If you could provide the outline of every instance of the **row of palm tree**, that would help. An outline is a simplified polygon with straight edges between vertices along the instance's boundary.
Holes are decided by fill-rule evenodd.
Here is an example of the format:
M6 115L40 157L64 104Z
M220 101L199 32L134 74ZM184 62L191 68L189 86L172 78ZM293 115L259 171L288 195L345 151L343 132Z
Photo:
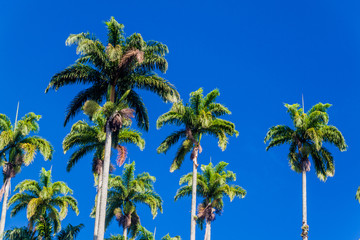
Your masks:
M227 163L222 162L214 167L210 164L202 167L202 174L197 174L199 155L203 150L200 142L204 136L214 136L218 141L218 145L224 152L231 136L239 136L233 123L221 118L232 113L229 109L215 101L220 94L217 88L204 96L202 87L190 94L189 104L183 103L175 87L156 72L165 73L167 69L165 54L169 52L167 46L157 41L144 41L140 34L133 34L127 37L123 30L124 26L112 18L107 23L108 41L105 45L93 35L88 33L71 34L66 41L66 45L76 45L79 57L74 64L54 75L45 91L56 90L66 85L83 84L87 87L78 93L70 103L65 119L64 126L82 110L88 116L92 124L82 121L76 122L63 142L64 152L73 151L68 162L67 171L71 170L78 161L88 154L92 154L92 168L97 184L97 193L94 210L95 221L94 232L94 240L103 240L106 227L114 217L123 228L123 239L140 237L141 232L146 233L139 223L139 216L136 211L136 204L140 202L149 206L154 217L162 208L162 201L153 188L155 178L146 173L134 176L135 163L125 165L122 176L109 175L114 167L109 160L113 148L118 151L116 164L120 166L124 163L128 151L123 144L133 143L143 150L145 142L138 131L131 129L131 119L135 118L139 128L146 131L150 128L147 110L141 96L137 93L138 89L148 90L156 94L164 101L173 103L171 109L159 117L156 123L158 129L166 125L174 125L180 128L169 135L157 149L157 153L165 153L173 146L181 142L170 168L171 173L180 168L188 153L193 163L193 171L181 178L180 185L188 183L179 189L175 199L191 195L191 233L190 240L195 240L196 225L206 223L205 240L210 240L211 223L223 208L223 198L226 194L232 200L235 196L244 197L246 193L240 186L228 184L235 179L235 174L225 170ZM306 199L306 174L310 169L310 158L312 159L318 176L322 181L334 174L334 161L330 152L324 147L323 143L333 144L342 151L346 150L345 139L336 127L328 125L329 117L326 110L332 105L319 103L306 112L297 104L285 105L294 123L294 129L284 125L280 125L270 128L265 138L265 142L270 142L266 149L283 144L290 144L289 160L292 170L302 173L303 185L303 215L302 238L308 240L308 233ZM4 195L3 207L0 224L0 236L3 234L11 179L20 171L21 167L32 162L37 151L43 155L45 160L52 158L53 149L49 142L39 136L29 136L30 133L37 132L40 116L30 113L13 125L5 115L0 115L0 154L4 177L4 183L0 191L0 196ZM20 210L27 207L29 224L35 224L42 219L50 219L54 233L59 232L59 222L62 218L62 206L57 219L55 211L44 206L52 206L48 198L44 203L39 200L22 201L19 197ZM37 191L43 195L40 184L37 190L29 182L17 188L21 191ZM197 193L203 198L196 214ZM57 193L67 195L70 191L62 188ZM35 206L39 208L44 215L34 212ZM9 205L16 203L10 199ZM75 205L69 205L76 211Z

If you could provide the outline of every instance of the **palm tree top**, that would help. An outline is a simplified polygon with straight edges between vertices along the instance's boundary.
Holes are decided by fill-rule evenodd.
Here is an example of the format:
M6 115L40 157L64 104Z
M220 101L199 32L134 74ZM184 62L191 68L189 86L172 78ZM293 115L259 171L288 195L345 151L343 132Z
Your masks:
M53 152L53 148L48 141L42 138L37 136L33 136L29 137L28 135L32 133L38 133L39 129L38 121L41 119L41 115L37 115L31 112L22 117L18 122L17 120L16 126L11 124L10 119L4 114L0 114L0 156L5 160L3 157L9 150L14 149L19 153L9 157L8 161L15 161L15 156L21 156L21 163L23 163L27 166L34 160L36 152L39 151L43 156L45 160L51 160Z
M202 87L196 91L191 93L190 96L189 103L185 104L181 101L173 104L170 110L159 117L157 121L157 128L161 128L165 125L170 125L181 126L184 128L174 132L165 139L160 145L157 150L158 153L165 153L175 144L181 139L184 139L177 152L170 171L174 171L180 167L186 154L196 147L201 151L200 141L203 135L210 135L216 137L218 140L218 145L223 151L226 149L228 142L228 136L238 136L238 132L235 128L235 124L229 121L219 118L223 116L231 114L230 110L222 104L216 102L217 97L220 95L218 88L213 90L204 96Z
M124 110L128 106L125 104L115 104L108 102L104 107L100 107L95 101L87 101L83 107L84 114L88 115L93 124L89 124L85 120L81 120L72 125L71 132L67 134L63 141L64 154L71 149L75 149L70 158L67 165L67 171L70 171L77 162L86 155L90 153L94 153L93 158L93 172L97 174L104 158L104 150L106 135L104 131L107 120L113 113L119 112L121 117L123 127L118 129L116 133L112 135L112 147L118 151L116 162L120 167L124 162L127 155L127 149L122 145L127 144L134 144L143 150L145 146L145 142L140 132L130 128L131 121L128 114L129 110ZM121 113L125 111L125 115Z
M146 172L136 175L135 174L135 161L130 164L125 164L122 175L121 176L111 175L109 180L108 203L106 222L108 226L114 217L123 228L130 229L130 235L135 236L139 230L140 222L140 218L136 210L138 204L143 204L149 207L154 218L157 216L158 211L162 212L162 204L163 202L160 196L154 191L154 184L157 179Z
M75 198L71 196L73 192L67 185L66 183L61 181L53 182L52 179L52 170L47 171L43 168L42 168L39 181L31 180L25 180L21 182L16 186L14 191L18 191L9 201L9 206L14 205L11 211L11 216L15 216L22 210L26 208L27 210L27 217L31 227L37 219L43 218L44 214L49 217L50 217L55 231L56 232L60 231L61 227L61 221L67 216L68 208L69 206L78 216L79 211L77 202Z
M333 176L335 171L333 155L323 145L323 143L329 143L335 146L341 151L345 151L347 147L345 140L342 134L335 126L329 125L329 116L327 111L331 106L331 104L318 103L305 113L299 104L285 105L292 121L293 121L294 129L291 128L285 125L279 125L271 127L267 133L264 142L269 143L265 150L284 144L290 144L290 151L288 156L290 165L293 170L300 173L304 170L309 171L310 167L309 156L312 158L317 176L322 180L326 180L328 176Z
M158 95L162 100L173 102L179 100L179 94L173 85L165 79L159 76L156 72L157 70L164 74L169 66L165 57L168 52L167 46L161 42L153 41L144 41L141 35L136 33L126 37L123 30L124 26L118 22L112 17L106 24L108 35L108 41L106 45L89 33L71 34L66 41L66 46L75 45L77 46L76 52L80 55L75 64L54 75L45 91L46 93L51 89L57 90L65 85L76 84L83 84L91 86L82 91L73 99L68 108L65 120L65 124L79 112L84 103L88 100L93 100L99 103L105 100L114 101L122 96L126 90L131 90L127 100L130 106L136 110L136 118L139 126L147 131L149 127L147 111L142 99L133 89L142 89L151 91Z
M223 196L228 196L231 202L235 197L244 198L246 194L245 190L239 186L230 183L236 181L236 174L232 171L225 169L229 164L223 161L214 166L211 162L207 165L201 165L201 173L197 174L197 192L200 197L204 198L205 204L214 203L215 207L218 211L222 211L223 205L222 200ZM185 175L180 178L179 185L185 185L178 190L174 200L176 201L181 198L186 197L191 195L192 178L193 174L192 172Z

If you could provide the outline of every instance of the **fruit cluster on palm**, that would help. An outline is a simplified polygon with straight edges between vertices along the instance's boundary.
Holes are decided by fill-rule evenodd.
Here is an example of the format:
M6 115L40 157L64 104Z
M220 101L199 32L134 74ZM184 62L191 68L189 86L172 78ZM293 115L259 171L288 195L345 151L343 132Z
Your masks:
M329 117L327 110L332 105L319 103L311 108L307 113L297 104L290 105L285 103L285 105L292 121L293 121L294 129L284 125L278 125L270 128L267 133L264 141L269 143L266 150L279 145L286 144L290 145L288 157L291 169L298 173L302 173L303 209L302 231L301 235L304 240L308 240L307 207L306 173L310 171L310 157L311 157L317 177L324 182L328 177L332 177L335 172L334 160L332 155L328 149L322 143L328 143L334 145L341 151L345 151L347 147L343 136L339 130L334 126L328 125Z

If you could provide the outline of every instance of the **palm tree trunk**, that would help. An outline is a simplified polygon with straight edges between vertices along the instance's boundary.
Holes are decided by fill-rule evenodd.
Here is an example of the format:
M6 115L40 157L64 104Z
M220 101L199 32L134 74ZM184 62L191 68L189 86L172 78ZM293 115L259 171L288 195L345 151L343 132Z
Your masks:
M196 218L196 202L197 184L197 154L195 154L195 156L193 159L193 168L192 187L192 193L191 212L191 240L195 240L196 221L195 216Z
M6 184L5 189L4 195L3 198L3 202L1 215L0 226L0 240L4 239L3 238L3 236L5 225L6 216L7 208L7 204L9 193L10 184L11 178L8 178L5 182L4 184Z
M123 234L124 240L127 240L127 228L125 227L123 227Z
M102 166L100 170L99 169L98 182L97 192L96 203L96 210L95 219L94 236L94 240L97 240L98 236L99 219L100 209L101 189L102 191L102 179L103 175Z
M110 128L109 123L106 123L106 131L105 150L103 168L102 186L100 198L100 206L99 221L98 236L97 240L104 240L105 228L106 207L107 201L108 182L109 174L110 162L111 146L112 136L112 132Z
M211 221L206 221L206 225L205 236L204 240L210 240L211 234Z
M308 240L308 233L307 216L307 200L306 183L306 170L303 170L302 173L302 211L302 223L303 221L302 229L302 233L301 235L303 240Z

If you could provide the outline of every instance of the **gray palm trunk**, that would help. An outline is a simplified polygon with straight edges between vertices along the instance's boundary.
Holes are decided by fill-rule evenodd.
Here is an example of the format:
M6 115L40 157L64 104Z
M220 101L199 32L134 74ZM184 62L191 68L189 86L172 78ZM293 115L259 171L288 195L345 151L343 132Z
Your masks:
M6 215L7 209L7 205L9 193L10 187L11 178L7 179L4 184L6 184L5 189L4 195L3 198L3 202L1 215L0 224L0 240L4 239L3 238L4 231L5 225Z
M94 235L94 240L97 240L98 238L98 230L99 224L100 206L101 193L102 187L102 179L103 175L102 172L102 167L101 167L99 172L98 181L97 193L96 202L96 211L95 218Z
M127 240L127 227L123 227L123 234L124 240Z
M106 131L105 150L103 168L102 185L100 197L100 206L99 219L98 236L97 240L104 240L105 229L106 207L107 202L108 180L109 176L110 160L111 148L112 136L112 132L109 125L109 121L106 124Z
M194 158L193 159L193 167L192 186L192 194L191 211L191 240L195 240L196 221L196 202L197 184L197 153L196 153Z
M210 240L211 236L211 221L206 221L206 227L204 240Z
M308 234L307 215L307 201L306 182L306 170L303 170L302 173L302 211L302 223L303 221L302 229L302 233L301 235L303 240L308 240Z

